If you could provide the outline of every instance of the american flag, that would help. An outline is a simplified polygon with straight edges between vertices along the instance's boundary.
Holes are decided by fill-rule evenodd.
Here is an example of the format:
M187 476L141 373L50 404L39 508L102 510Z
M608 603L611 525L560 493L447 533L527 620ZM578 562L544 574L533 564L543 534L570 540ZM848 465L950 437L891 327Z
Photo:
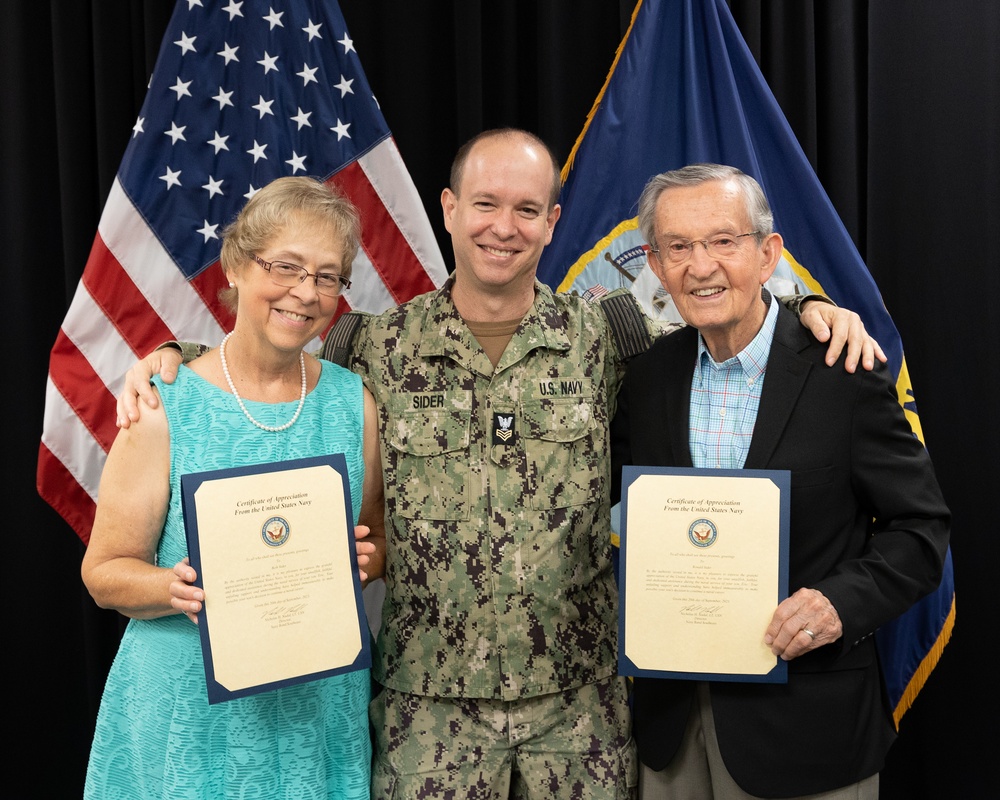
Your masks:
M88 262L51 354L37 476L38 492L87 542L90 536L101 470L116 432L114 405L125 372L135 360L170 338L217 345L233 320L216 296L224 281L218 262L221 232L255 190L283 175L309 175L334 183L357 205L363 220L363 245L354 264L353 284L338 308L378 312L442 284L448 274L425 212L366 79L339 7L331 0L242 0L178 0L154 69L147 94L104 209Z

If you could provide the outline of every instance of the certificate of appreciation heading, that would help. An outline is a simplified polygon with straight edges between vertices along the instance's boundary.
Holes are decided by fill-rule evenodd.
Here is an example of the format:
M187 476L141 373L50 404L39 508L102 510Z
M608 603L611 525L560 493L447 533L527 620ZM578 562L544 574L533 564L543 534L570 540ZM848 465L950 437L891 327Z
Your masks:
M762 641L777 604L787 595L789 490L788 471L629 467L623 469L619 649L619 673L651 677L784 683L788 668Z
M336 455L192 474L182 476L183 506L190 558L206 597L199 621L210 704L371 666L370 645L355 554L350 495L345 456Z

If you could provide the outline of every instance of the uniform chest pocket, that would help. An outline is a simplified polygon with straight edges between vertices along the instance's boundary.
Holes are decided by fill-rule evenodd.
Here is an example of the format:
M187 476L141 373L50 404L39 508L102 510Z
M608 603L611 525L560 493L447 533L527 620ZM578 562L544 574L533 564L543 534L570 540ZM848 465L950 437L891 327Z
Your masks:
M468 519L470 512L470 476L469 455L471 420L471 395L463 390L438 393L397 395L391 398L387 435L390 462L386 471L388 493L396 496L396 513L407 519L452 520Z
M521 402L526 460L527 501L532 508L541 510L583 505L598 499L604 487L607 464L603 436L596 436L602 429L594 418L592 398L587 397L528 400Z

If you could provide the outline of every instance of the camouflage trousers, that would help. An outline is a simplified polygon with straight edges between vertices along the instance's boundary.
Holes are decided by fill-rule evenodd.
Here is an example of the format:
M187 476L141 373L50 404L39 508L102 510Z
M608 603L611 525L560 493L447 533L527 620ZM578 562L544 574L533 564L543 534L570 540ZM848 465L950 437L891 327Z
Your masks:
M372 780L372 800L426 800L434 797L449 800L633 800L637 783L637 757L631 734L625 678L613 677L597 683L559 693L513 701L424 697L386 689L373 700L370 708L375 734L375 761Z

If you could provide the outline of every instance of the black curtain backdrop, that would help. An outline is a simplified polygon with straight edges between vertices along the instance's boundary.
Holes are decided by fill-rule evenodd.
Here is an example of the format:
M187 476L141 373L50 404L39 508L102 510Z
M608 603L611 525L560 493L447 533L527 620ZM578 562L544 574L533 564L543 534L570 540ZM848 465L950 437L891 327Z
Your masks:
M940 665L906 717L882 777L883 799L996 797L993 674L996 622L986 592L997 564L997 514L989 493L1000 477L996 402L1000 389L994 352L1000 341L1000 5L989 0L729 0L735 17L797 136L874 275L903 340L926 439L954 516L953 550L958 601L957 629ZM3 572L11 636L3 650L7 694L15 710L4 726L5 798L79 797L100 693L123 626L118 614L97 610L78 578L83 544L35 490L35 467L42 426L48 355L86 261L103 205L134 124L173 4L172 0L8 0L0 28L3 264L12 358L3 390L7 565ZM537 131L565 160L603 83L634 6L634 0L551 0L547 2L340 0L368 77L450 260L437 200L457 145L483 128L510 124Z

